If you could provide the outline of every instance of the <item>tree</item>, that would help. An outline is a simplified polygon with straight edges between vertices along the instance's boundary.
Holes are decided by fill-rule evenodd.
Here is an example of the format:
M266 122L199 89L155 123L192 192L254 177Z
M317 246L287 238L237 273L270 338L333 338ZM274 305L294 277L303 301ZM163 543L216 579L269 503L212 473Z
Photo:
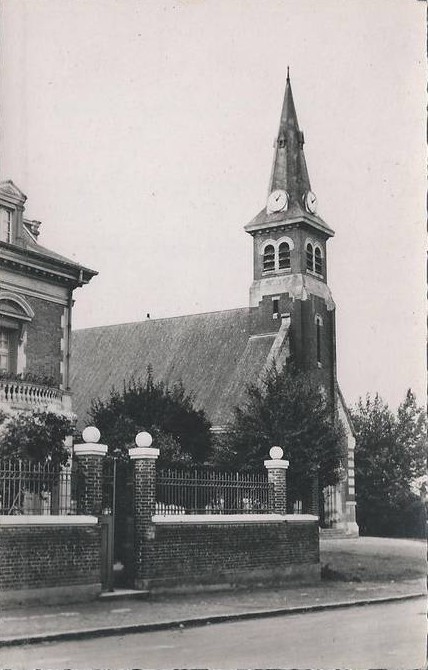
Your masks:
M418 407L414 393L409 389L395 416L377 393L373 398L368 394L364 401L360 399L352 414L357 437L355 456L356 491L357 501L357 518L361 534L395 536L424 533L424 512L423 505L412 489L416 479L426 472L426 415L422 408Z
M71 415L41 410L30 411L24 410L21 411L0 411L0 458L30 460L43 463L49 460L55 465L65 464L70 454L64 444L64 438L74 433L74 421Z
M219 446L216 458L218 463L232 465L239 468L261 467L273 445L280 445L284 450L284 456L290 462L288 491L292 499L306 499L314 480L318 480L320 490L324 487L338 482L341 464L345 449L344 430L340 421L333 417L332 409L326 398L323 390L308 373L299 372L290 364L280 372L274 364L261 383L248 385L245 405L234 410L234 418Z
M186 392L181 382L169 387L161 381L155 382L151 368L149 366L145 380L131 380L124 388L122 393L112 389L106 401L96 400L91 403L90 419L99 429L110 450L127 457L129 446L133 446L136 433L142 430L150 432L154 438L154 446L160 448L159 464L174 465L196 463L203 463L211 454L211 438L210 429L211 425L203 411L194 409L194 396Z

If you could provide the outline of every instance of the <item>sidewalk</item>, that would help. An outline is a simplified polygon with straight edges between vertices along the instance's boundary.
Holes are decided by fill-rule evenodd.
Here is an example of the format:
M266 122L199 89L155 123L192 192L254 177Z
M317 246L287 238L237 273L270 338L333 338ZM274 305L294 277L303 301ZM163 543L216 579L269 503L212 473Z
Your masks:
M419 597L426 594L425 579L421 578L395 582L371 582L361 583L339 582L323 582L315 586L293 586L276 589L254 588L250 590L238 590L187 595L159 596L142 599L131 598L117 591L112 598L102 598L94 602L67 606L37 607L15 610L7 610L0 613L0 646L108 635L115 635L185 626L205 625L222 621L290 614L336 607L344 607Z

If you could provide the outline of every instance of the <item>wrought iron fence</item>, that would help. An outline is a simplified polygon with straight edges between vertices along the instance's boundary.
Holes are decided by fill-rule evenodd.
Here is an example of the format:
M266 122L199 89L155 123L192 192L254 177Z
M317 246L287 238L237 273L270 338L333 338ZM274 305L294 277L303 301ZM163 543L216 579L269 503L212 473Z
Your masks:
M266 513L272 511L273 489L267 478L267 474L255 472L237 472L221 471L211 468L198 468L196 469L165 469L158 471L156 486L156 513L163 515L190 514L243 514Z
M50 463L42 464L19 460L1 460L0 465L0 515L68 515L77 513L77 490L79 479L70 466L57 466Z

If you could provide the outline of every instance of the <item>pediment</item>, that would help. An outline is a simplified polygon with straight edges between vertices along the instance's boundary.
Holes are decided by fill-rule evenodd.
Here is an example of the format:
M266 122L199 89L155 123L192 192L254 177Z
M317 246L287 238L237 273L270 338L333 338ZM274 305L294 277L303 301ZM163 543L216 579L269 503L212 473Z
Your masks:
M16 186L12 180L7 180L0 183L0 197L3 195L9 198L23 202L27 199L27 196Z
M24 310L14 302L7 300L2 299L0 302L0 313L18 317L21 316L26 316Z
M0 315L28 320L34 319L34 312L32 308L23 297L8 291L0 291Z

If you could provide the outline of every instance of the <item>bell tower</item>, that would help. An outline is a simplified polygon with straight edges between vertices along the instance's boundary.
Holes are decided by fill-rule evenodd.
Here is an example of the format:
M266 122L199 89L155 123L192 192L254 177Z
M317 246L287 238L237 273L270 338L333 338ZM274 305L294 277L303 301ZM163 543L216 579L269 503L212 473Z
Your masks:
M274 145L275 149L266 205L261 211L245 228L254 240L253 281L250 290L250 331L254 338L287 330L287 353L300 369L315 372L332 401L335 396L336 365L335 356L335 306L327 281L327 240L335 234L317 213L317 198L312 190L304 153L304 136L298 123L288 70L286 85L277 138Z

